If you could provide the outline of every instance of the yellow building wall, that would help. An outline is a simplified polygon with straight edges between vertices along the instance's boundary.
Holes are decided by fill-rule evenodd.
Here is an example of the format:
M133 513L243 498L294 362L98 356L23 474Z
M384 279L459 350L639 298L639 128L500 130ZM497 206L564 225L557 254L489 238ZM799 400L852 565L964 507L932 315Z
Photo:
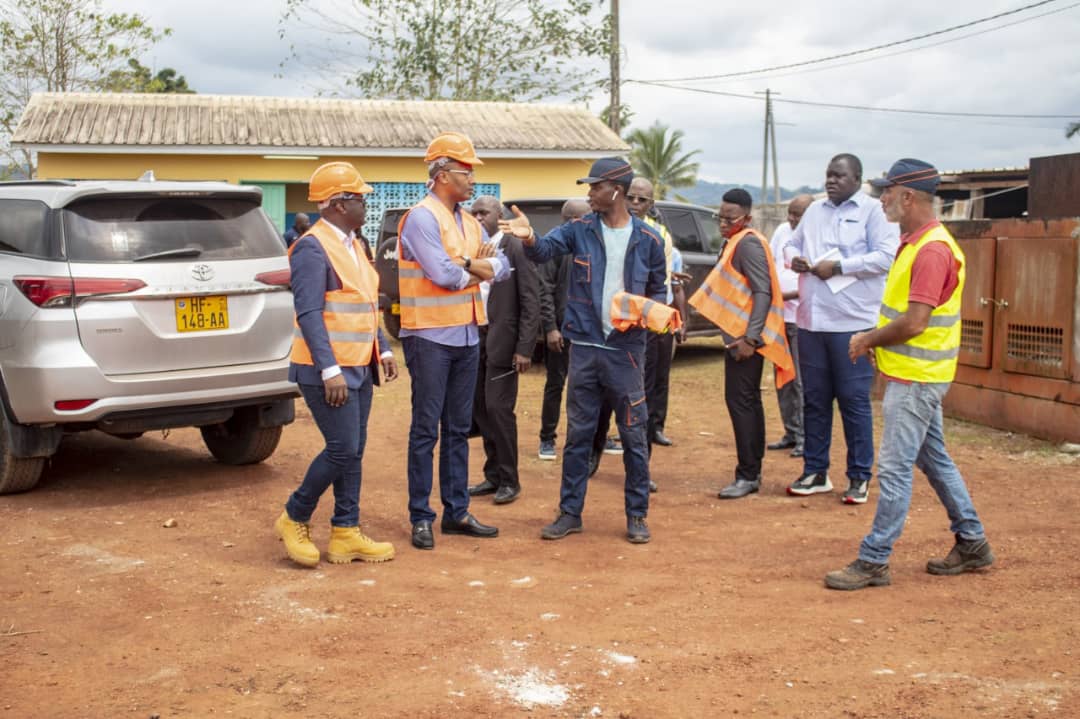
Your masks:
M261 156L229 155L101 154L55 153L40 151L38 157L37 178L45 179L136 179L147 170L153 170L157 180L216 180L234 183L251 182L306 184L313 170L325 162L342 160L352 162L367 182L421 182L427 179L426 167L421 158L320 156L318 160L295 160L265 159ZM592 161L587 159L493 159L476 168L476 182L481 183L499 183L502 198L545 198L584 197L584 188L575 184L576 179L586 175ZM308 207L303 190L288 187L286 200L289 211Z

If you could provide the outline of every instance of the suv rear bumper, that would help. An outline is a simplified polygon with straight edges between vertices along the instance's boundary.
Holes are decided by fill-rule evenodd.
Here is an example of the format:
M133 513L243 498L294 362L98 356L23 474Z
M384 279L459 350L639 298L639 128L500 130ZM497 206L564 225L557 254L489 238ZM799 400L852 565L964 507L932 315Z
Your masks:
M288 380L288 357L272 362L169 372L105 376L94 365L79 367L46 367L4 366L3 379L14 420L23 424L95 424L109 417L136 412L145 417L158 413L163 416L192 406L231 407L267 404L279 399L299 396L297 386ZM93 403L81 410L63 411L55 409L56 401L94 399Z

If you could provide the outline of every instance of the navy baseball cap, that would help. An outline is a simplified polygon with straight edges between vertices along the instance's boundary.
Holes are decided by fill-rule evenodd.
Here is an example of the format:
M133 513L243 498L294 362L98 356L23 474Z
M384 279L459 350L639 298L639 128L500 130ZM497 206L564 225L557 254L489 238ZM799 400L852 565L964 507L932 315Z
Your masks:
M870 184L875 187L884 188L895 185L901 185L912 189L934 194L940 182L940 174L934 166L921 160L910 158L903 158L894 163L884 178L871 179Z
M625 160L615 157L608 157L596 160L590 169L589 176L577 180L577 184L592 184L606 181L610 181L629 186L634 176L633 169Z

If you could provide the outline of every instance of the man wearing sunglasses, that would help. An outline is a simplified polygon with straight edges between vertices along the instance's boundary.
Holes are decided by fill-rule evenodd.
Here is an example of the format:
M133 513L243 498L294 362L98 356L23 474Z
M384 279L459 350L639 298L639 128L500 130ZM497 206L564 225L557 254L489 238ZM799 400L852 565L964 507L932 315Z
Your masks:
M436 442L440 443L439 480L442 505L441 531L445 535L496 537L499 529L480 523L469 511L468 474L468 441L479 358L479 326L487 321L478 283L487 280L502 281L511 274L506 257L490 243L482 225L459 204L472 198L475 183L473 167L482 164L470 139L461 133L446 132L431 140L425 156L429 173L429 194L403 217L399 226L399 284L401 300L401 340L412 385L412 418L409 435L407 467L412 544L419 549L434 549L432 523L436 516L429 504L433 481L433 452Z

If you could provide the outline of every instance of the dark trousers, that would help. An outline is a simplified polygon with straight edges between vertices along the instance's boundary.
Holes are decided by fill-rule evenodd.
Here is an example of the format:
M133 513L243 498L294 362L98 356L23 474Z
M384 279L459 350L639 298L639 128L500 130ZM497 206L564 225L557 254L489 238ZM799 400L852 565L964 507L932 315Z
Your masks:
M567 395L567 439L564 453L560 508L564 513L580 517L583 510L588 478L589 458L603 400L607 399L615 410L616 420L623 446L625 511L628 516L647 516L649 500L649 474L647 445L645 431L648 416L642 378L643 352L633 354L624 350L611 350L583 345L573 345L570 352Z
M487 332L481 331L481 337L478 370L473 406L473 418L482 438L486 459L483 469L484 477L497 487L505 486L519 488L518 459L518 436L515 409L519 382L518 375L512 366L498 366L490 364L484 341Z
M410 521L414 524L422 520L433 521L436 516L429 504L433 481L433 452L435 444L439 442L439 474L440 496L446 517L453 521L462 520L468 511L468 438L472 417L472 408L479 354L478 345L460 347L443 345L414 336L401 338L406 362L411 378L412 417L409 434L407 467Z
M295 522L308 523L322 494L332 485L335 502L331 525L341 527L353 527L359 525L359 499L361 483L361 463L366 441L367 425L372 399L372 383L370 376L360 389L349 389L346 403L339 407L333 407L326 403L324 386L318 385L298 385L315 422L325 441L325 447L312 461L301 484L290 497L285 507L289 517Z
M647 436L651 444L655 432L664 430L668 404L670 376L674 338L674 333L657 334L650 331L647 335L644 384L649 410L649 420L647 430Z
M734 431L738 464L736 468L735 478L755 482L760 479L762 461L765 449L765 421L760 386L764 364L764 357L756 352L749 358L738 363L729 354L725 354L725 401Z
M870 480L874 454L871 398L874 370L867 357L861 357L853 365L847 353L852 332L819 332L799 329L800 363L804 394L804 424L805 436L804 473L826 472L830 466L834 398L839 406L847 447L847 477L853 480Z
M557 436L556 431L559 419L567 373L569 353L569 345L565 346L562 352L552 352L545 344L544 353L544 359L546 371L546 378L543 393L543 398L541 418L540 441L550 441L554 442Z
M798 330L796 323L785 323L785 331L796 372L796 378L777 390L778 405L785 432L783 439L787 441L794 441L797 447L802 447L804 443L803 416L803 396L802 375L799 358Z

